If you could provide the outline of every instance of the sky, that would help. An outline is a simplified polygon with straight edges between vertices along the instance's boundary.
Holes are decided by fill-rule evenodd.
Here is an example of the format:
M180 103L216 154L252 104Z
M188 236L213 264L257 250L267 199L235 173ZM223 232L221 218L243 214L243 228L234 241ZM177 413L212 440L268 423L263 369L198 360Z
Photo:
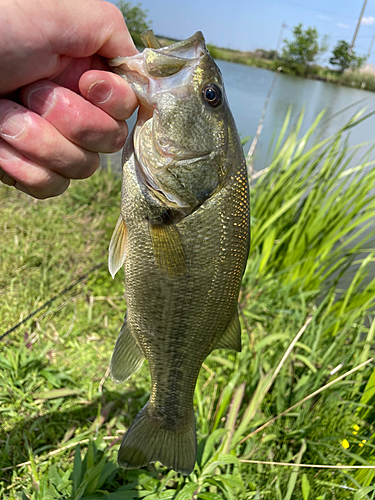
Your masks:
M345 40L351 43L364 0L206 0L136 0L130 3L141 3L142 8L148 10L148 17L156 34L182 39L191 36L197 29L202 31L208 43L212 43L218 46L252 51L258 48L276 49L282 24L286 23L282 38L292 39L292 28L301 22L304 29L311 26L316 28L321 38L328 34L329 51L335 46L338 40ZM375 32L375 0L368 0L354 49L357 54L362 55L367 54L372 37ZM375 66L375 44L368 62ZM327 53L319 62L327 65L331 54Z

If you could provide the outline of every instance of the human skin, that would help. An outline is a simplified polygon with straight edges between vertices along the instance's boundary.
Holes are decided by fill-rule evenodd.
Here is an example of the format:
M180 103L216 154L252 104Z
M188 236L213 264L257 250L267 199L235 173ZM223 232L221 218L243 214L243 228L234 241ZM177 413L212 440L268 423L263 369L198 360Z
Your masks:
M0 47L0 181L37 198L46 198L59 195L67 189L70 179L88 178L99 165L99 152L113 153L123 146L128 132L125 120L131 116L138 104L136 97L126 82L119 76L109 72L105 60L119 56L134 55L137 51L127 30L122 14L113 4L100 0L0 0L0 33L4 33Z

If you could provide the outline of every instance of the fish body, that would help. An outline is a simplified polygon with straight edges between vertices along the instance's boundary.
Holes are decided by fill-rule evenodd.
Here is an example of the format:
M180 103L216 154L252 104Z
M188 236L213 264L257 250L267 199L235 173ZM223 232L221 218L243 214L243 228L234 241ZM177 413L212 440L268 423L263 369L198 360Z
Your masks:
M140 368L144 359L148 359L152 385L150 399L127 431L119 451L118 462L124 468L139 468L157 460L183 474L192 473L196 458L196 438L193 403L195 384L203 361L215 347L241 350L240 329L237 304L239 289L249 250L249 192L245 160L235 124L229 109L220 72L205 46L202 33L198 32L193 37L168 47L158 48L150 34L152 46L136 56L112 60L113 69L129 82L141 102L137 123L124 148L121 213L110 244L109 267L113 276L122 265L125 271L127 314L111 360L111 376L118 381L125 380Z

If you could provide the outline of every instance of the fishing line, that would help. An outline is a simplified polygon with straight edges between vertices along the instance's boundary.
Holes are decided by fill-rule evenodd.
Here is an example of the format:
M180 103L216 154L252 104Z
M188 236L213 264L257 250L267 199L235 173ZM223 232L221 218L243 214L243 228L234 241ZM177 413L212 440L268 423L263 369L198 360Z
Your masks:
M20 322L15 325L3 334L0 337L0 341L4 339L8 335L17 329L23 324L25 323L39 312L48 306L61 296L65 294L73 288L78 284L87 278L91 274L98 269L103 266L103 262L96 265L87 272L81 276L76 280L57 294L31 313L24 319Z

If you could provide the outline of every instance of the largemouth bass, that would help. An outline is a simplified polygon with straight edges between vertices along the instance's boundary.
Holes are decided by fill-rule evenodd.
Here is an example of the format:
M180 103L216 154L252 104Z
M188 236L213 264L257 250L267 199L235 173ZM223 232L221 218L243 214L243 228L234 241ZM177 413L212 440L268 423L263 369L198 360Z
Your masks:
M229 108L220 71L206 48L202 33L198 32L188 39L162 48L151 31L144 35L149 47L136 56L110 60L113 70L128 81L141 103L136 124L124 148L121 202L121 213L110 244L109 267L112 277L124 265L127 313L111 359L111 375L117 381L126 380L141 367L144 359L148 359L152 385L150 399L141 410L125 435L118 454L119 465L125 468L139 468L155 461L184 474L191 474L196 460L196 436L193 403L195 385L203 360L216 348L241 349L241 333L238 315L238 293L249 250L249 193L245 159L236 127Z

